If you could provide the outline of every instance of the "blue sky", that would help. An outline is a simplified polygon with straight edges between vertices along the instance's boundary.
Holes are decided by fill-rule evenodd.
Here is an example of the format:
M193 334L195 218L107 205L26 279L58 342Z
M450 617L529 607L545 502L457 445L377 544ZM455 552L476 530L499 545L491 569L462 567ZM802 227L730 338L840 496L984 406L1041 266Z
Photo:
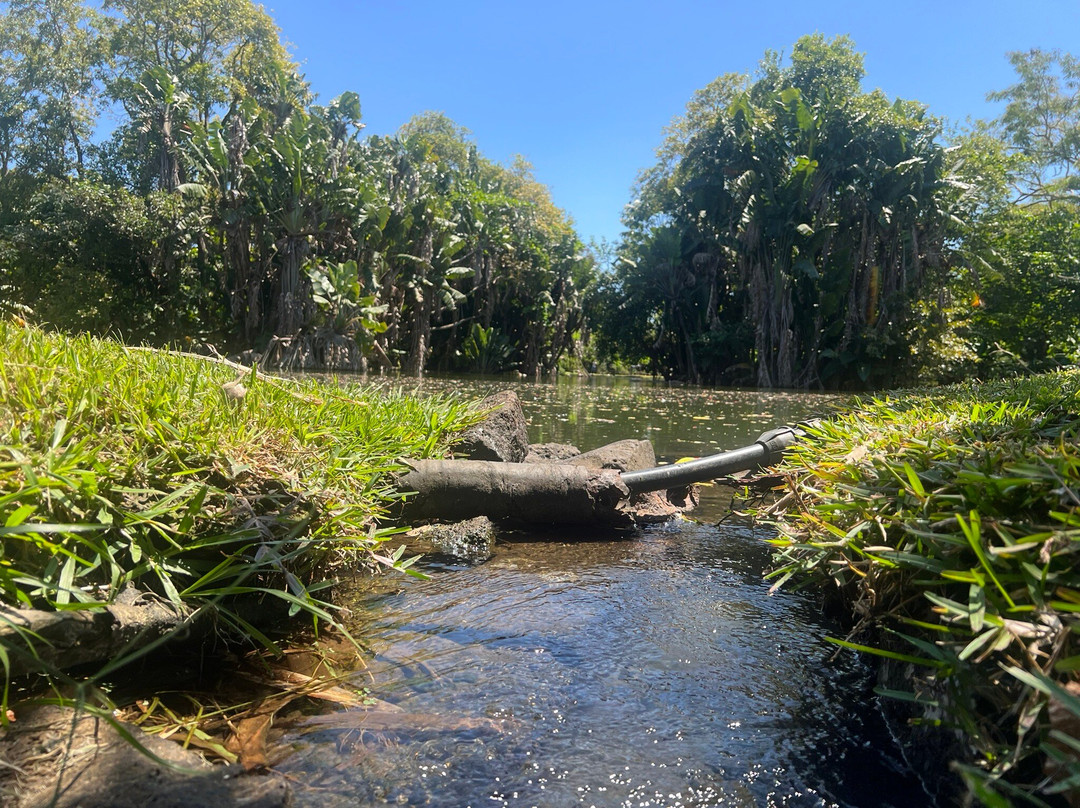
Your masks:
M987 92L1009 86L1015 76L1006 58L1007 51L1058 48L1080 55L1080 0L952 0L775 2L662 0L505 2L478 0L347 2L339 0L267 0L266 5L322 103L349 89L360 94L367 134L390 134L417 112L438 110L470 130L483 155L503 163L520 153L533 163L537 179L550 187L554 202L572 215L582 237L618 239L619 218L638 170L650 166L664 126L682 110L693 92L724 72L753 72L767 48L784 52L804 33L849 34L865 57L865 89L880 88L890 96L917 99L952 121L995 117L999 107L985 101Z

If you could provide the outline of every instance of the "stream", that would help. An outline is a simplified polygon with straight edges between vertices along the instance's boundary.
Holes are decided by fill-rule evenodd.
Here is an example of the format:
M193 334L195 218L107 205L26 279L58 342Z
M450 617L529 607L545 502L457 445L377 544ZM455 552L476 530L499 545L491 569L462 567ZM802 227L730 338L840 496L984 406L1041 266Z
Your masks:
M930 800L905 765L880 716L869 665L825 641L840 630L823 619L811 594L770 593L762 575L770 561L766 530L725 518L730 508L728 489L708 486L693 517L628 535L506 532L483 563L433 554L420 563L429 580L384 575L356 583L343 596L353 612L350 627L372 654L352 682L418 719L390 729L343 721L286 738L293 752L275 767L293 781L297 806L627 806L925 806ZM593 378L544 384L429 379L408 383L425 393L455 391L474 398L511 386L521 397L533 442L569 442L585 450L622 438L650 438L662 462L750 444L761 431L825 411L832 399L813 395L669 387L649 380Z

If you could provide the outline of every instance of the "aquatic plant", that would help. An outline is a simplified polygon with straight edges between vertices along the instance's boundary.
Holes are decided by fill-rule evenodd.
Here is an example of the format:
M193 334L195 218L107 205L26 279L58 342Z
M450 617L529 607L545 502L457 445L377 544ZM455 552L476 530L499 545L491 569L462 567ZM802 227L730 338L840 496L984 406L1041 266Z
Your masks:
M449 397L414 397L371 386L341 386L268 377L197 357L143 350L87 337L69 338L7 320L0 323L0 605L51 610L102 610L131 586L174 608L188 623L203 618L214 618L226 634L275 647L264 628L230 605L242 595L280 604L280 614L306 613L315 623L337 625L333 605L323 594L334 571L367 563L408 571L410 560L383 548L399 529L380 526L378 519L398 497L387 478L401 456L439 456L449 435L474 418L465 402ZM13 669L59 673L37 656L32 636L24 642L6 641L0 649L7 684ZM143 649L110 661L92 681L97 681ZM11 613L0 612L0 628L12 629Z
M786 494L767 512L778 528L775 586L822 586L836 594L856 622L850 636L835 643L918 668L908 693L882 689L883 694L913 701L918 721L958 732L971 750L971 759L953 764L975 794L989 805L1004 805L1019 797L1044 805L1042 797L1080 789L1080 585L1080 371L1070 371L1005 382L979 383L856 400L849 409L822 422L785 460Z

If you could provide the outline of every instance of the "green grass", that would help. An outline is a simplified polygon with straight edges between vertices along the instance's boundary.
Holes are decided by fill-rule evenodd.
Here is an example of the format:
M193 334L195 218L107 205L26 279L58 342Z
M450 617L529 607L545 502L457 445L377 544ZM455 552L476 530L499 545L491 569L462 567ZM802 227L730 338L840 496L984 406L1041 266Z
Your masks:
M991 805L1022 798L1041 805L1043 797L1080 788L1080 740L1075 729L1080 718L1080 429L1080 371L1071 371L1011 381L969 385L855 401L850 409L821 423L784 461L788 492L769 514L778 528L775 585L826 587L849 609L856 627L842 645L917 665L920 686L905 694L889 693L945 712L944 724L963 733L973 754L956 766L978 798Z
M335 622L324 579L339 568L364 564L408 568L400 553L382 549L400 529L382 526L380 519L397 498L387 478L400 457L441 457L452 434L477 418L465 402L447 397L420 398L371 387L341 387L245 374L246 395L239 399L227 397L221 385L236 380L235 370L195 358L136 349L88 337L66 337L0 319L0 598L5 604L50 609L94 609L111 602L130 584L190 611L211 608L233 633L271 641L226 607L235 595L260 594L281 600L292 614L302 610L317 620ZM10 655L29 650L0 645L0 661L7 667Z

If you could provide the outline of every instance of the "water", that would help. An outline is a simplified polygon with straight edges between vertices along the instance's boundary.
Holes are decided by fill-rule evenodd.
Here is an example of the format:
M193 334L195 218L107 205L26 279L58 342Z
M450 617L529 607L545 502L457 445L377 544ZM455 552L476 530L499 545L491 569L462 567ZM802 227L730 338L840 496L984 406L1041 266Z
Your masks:
M446 556L426 561L427 582L383 576L350 592L355 631L374 654L353 682L417 718L409 728L371 730L357 723L286 737L294 752L277 767L295 780L297 805L583 806L923 806L929 799L903 765L879 717L869 671L859 660L824 641L830 630L809 597L769 591L761 576L769 561L764 532L745 525L715 523L727 510L725 495L713 487L693 522L678 522L629 536L506 534L489 562L474 566ZM668 388L644 384L600 385L514 386L523 398L534 441L574 442L583 450L624 437L651 437L662 458L705 453L748 443L761 431L825 407L825 398ZM424 381L424 390L458 387L458 383ZM468 391L477 396L500 385L491 382Z

